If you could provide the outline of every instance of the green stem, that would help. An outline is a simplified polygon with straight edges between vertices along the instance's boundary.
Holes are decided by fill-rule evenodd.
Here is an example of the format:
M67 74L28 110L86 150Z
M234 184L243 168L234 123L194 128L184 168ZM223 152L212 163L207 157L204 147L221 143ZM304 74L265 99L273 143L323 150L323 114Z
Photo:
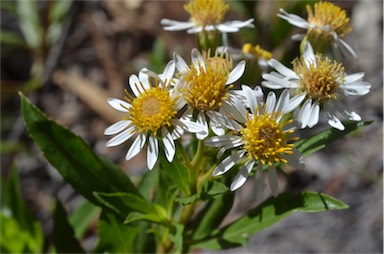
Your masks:
M192 167L190 159L188 154L185 148L182 144L180 140L178 140L180 139L176 140L176 145L178 146L178 150L181 151L181 154L183 158L184 162L187 167L191 169Z

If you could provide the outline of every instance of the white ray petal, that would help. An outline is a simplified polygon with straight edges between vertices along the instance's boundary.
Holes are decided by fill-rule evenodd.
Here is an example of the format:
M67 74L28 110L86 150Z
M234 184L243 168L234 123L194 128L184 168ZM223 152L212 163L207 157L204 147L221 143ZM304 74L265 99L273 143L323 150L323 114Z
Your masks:
M231 26L227 24L218 24L217 26L216 24L216 29L220 31L221 32L225 33L229 33L238 32L239 30L239 28L232 26Z
M311 99L307 99L301 108L299 112L298 119L301 123L301 128L305 128L308 124L308 121L310 117L311 109L312 100Z
M285 11L286 10L280 9L280 12L283 14L277 14L277 16L286 20L291 24L298 27L306 29L310 26L309 25L308 21L304 19L299 16L294 14L290 14Z
M304 51L303 55L304 61L307 67L308 67L309 69L311 64L316 66L316 60L314 52L312 47L310 43L308 42L306 42L304 46Z
M338 118L333 114L329 112L326 112L326 115L328 122L329 125L339 130L343 131L345 128L344 126Z
M230 190L233 191L241 187L246 181L252 169L255 162L252 158L251 160L249 160L242 166L237 174L234 179L230 186Z
M257 99L255 95L254 97L254 93L250 87L246 85L242 85L242 87L243 93L246 98L246 100L250 109L252 114L255 115L256 113L255 111L258 105Z
M172 79L174 75L176 67L174 60L172 60L168 62L168 63L164 69L164 70L161 77L163 82L170 82Z
M341 51L346 58L350 63L355 63L353 62L357 60L357 55L355 51L344 41L341 39L339 37L337 41L336 41Z
M276 169L274 166L269 166L268 169L268 178L271 191L273 196L276 197L278 194L279 189L278 184L278 179Z
M332 105L334 110L342 114L343 116L352 121L360 121L361 119L361 117L355 112L346 107L347 106L340 101L335 101Z
M162 19L161 22L161 24L165 26L164 29L165 30L170 31L174 31L185 30L190 28L193 27L194 23L192 22L183 22L172 20L166 19Z
M172 162L175 154L175 144L171 134L170 133L165 127L162 127L162 138L164 146L165 152L166 157L169 162Z
M134 133L135 126L131 126L131 127L122 132L111 139L106 143L106 146L109 147L116 146L121 144L130 138Z
M271 91L271 92L268 93L266 101L266 113L273 113L275 111L276 101L276 97L275 93Z
M210 124L210 126L212 130L216 135L221 136L225 135L225 130L221 125L214 121L211 121Z
M311 112L308 120L308 124L307 124L309 128L311 128L317 124L319 120L320 106L318 102L316 101L312 106L310 112Z
M301 103L304 99L305 99L306 95L305 93L300 93L302 94L299 94L290 99L289 104L285 109L285 113L288 113L296 109Z
M127 102L119 99L114 98L110 98L109 97L108 102L111 106L117 110L121 111L122 112L127 112L131 105Z
M371 84L367 82L361 81L358 81L350 83L345 83L340 85L340 89L342 89L344 93L344 94L348 95L361 96L366 94L369 93L371 86Z
M345 78L345 82L346 84L351 83L358 81L361 81L365 74L364 72L358 72L360 73L356 73L349 75L348 74Z
M231 84L235 82L244 74L245 68L245 63L247 63L243 60L237 65L236 66L230 73L227 81L226 84Z
M270 63L278 72L286 77L296 79L298 79L298 77L296 73L292 70L288 68L282 64L278 61L274 59L272 59L271 58Z
M150 135L148 140L147 155L147 165L149 170L152 170L158 158L158 142L157 138L152 135Z
M190 70L190 69L182 57L176 53L174 53L173 58L173 59L175 63L176 69L180 72L184 72Z
M120 132L126 128L131 124L131 121L127 120L122 120L120 121L119 121L106 128L104 132L104 135L112 135Z
M285 113L286 111L286 109L289 103L289 93L288 89L285 89L281 94L279 97L279 98L274 111L279 113L281 112ZM279 122L279 119L278 120Z
M225 173L231 168L241 159L245 152L246 151L240 150L242 151L237 151L237 152L229 156L222 161L215 169L212 175L215 176L221 175Z
M142 86L138 77L134 74L132 74L129 78L129 84L132 91L136 97L139 97L141 93L145 92Z
M234 144L241 143L241 138L237 136L229 136L223 135L225 136L217 136L211 137L205 140L204 143L206 146L215 147L228 147L228 149L234 147Z
M142 149L146 141L146 139L145 134L139 134L136 138L134 142L133 142L126 155L126 160L128 160L130 159L139 153Z
M200 52L195 48L191 50L191 57L194 67L198 70L201 68L199 67L203 67L204 72L206 71L204 59Z
M200 140L203 140L208 136L209 132L207 120L204 112L199 112L199 113L197 117L197 123L201 125L203 128L203 130L199 132L196 133L196 137Z
M138 77L140 81L144 88L144 91L140 85L140 87L139 91L142 93L146 90L150 88L151 87L149 79L149 77L158 78L159 78L157 74L156 73L145 68L143 68L139 73Z
M251 23L255 20L252 18L245 21L237 20L236 20L225 22L224 24L234 27L241 28L245 27L249 27L251 28L255 26Z

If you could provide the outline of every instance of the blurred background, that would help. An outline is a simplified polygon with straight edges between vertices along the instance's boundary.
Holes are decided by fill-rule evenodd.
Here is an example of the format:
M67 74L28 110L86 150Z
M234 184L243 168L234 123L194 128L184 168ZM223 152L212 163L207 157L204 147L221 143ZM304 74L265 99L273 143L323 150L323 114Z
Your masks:
M20 182L21 198L31 214L41 225L44 236L44 252L48 251L52 237L52 213L55 198L60 198L69 213L82 204L84 199L75 192L48 163L26 133L20 111L18 92L22 91L36 105L51 118L84 138L97 154L104 156L116 163L134 180L145 170L145 154L140 154L127 163L124 158L127 149L124 145L114 148L106 148L105 143L108 138L102 134L106 127L122 118L121 114L112 109L107 103L108 97L123 98L129 76L144 67L160 73L175 51L188 59L192 48L196 46L195 37L184 32L164 32L159 20L167 18L186 22L189 18L183 7L186 1L158 1L136 0L96 1L8 1L1 0L1 161L2 201L9 190L9 182L17 175ZM349 103L366 121L374 121L371 125L346 137L307 157L305 170L289 172L280 179L281 191L298 191L305 190L320 191L334 196L349 205L350 209L314 214L296 214L252 237L249 246L228 251L232 253L383 253L383 23L383 2L376 0L334 2L348 12L353 30L345 39L356 51L359 59L356 65L346 65L346 73L365 72L365 81L372 83L371 92L364 97L349 98ZM290 35L302 32L276 16L279 7L306 18L305 5L315 3L311 1L239 1L228 1L232 9L226 16L226 20L255 18L255 29L242 29L239 33L227 35L229 46L240 48L243 43L259 44L288 66L298 52L298 44L290 39ZM233 210L224 223L228 223L270 195L268 188L255 199L251 180L239 190ZM91 251L97 241L96 230L96 219L92 219L85 229L82 244L85 249ZM260 75L247 77L250 85L260 85ZM326 124L321 123L316 130L328 128ZM2 213L7 204L2 202ZM312 129L302 135L314 133Z

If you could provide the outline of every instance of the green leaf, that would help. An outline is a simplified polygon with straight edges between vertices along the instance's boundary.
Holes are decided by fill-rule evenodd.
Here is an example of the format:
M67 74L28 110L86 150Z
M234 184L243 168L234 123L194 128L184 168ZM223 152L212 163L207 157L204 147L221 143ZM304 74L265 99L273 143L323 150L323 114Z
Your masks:
M86 200L69 216L69 222L72 226L75 232L75 237L79 239L83 236L91 222L96 219L96 217L100 214L101 210L101 208L97 206Z
M25 202L21 194L20 184L18 174L16 168L12 167L10 174L7 179L1 178L1 212L2 216L1 225L1 238L0 245L9 249L9 252L27 252L40 253L43 249L43 232L40 223L33 217L25 203ZM13 226L6 226L11 225Z
M171 227L170 234L169 236L172 241L174 244L174 249L172 253L182 253L183 241L183 239L184 225L176 223Z
M334 128L330 128L315 135L307 139L299 140L295 145L298 150L305 156L315 152L321 149L332 142L339 139L352 132L365 126L372 124L374 122L371 121L367 122L350 122L344 123L345 127L345 131L341 131Z
M21 36L12 32L2 31L0 33L0 41L1 45L13 47L22 48L28 48L28 46Z
M199 193L193 195L192 196L186 197L177 197L175 198L175 202L179 203L180 204L185 205L193 203L195 201L200 198L201 194Z
M140 220L152 222L159 224L163 224L168 225L167 223L168 223L165 219L157 214L153 213L145 214L137 212L130 212L123 223L127 224L131 223L135 221L140 221Z
M3 210L0 213L0 236L0 247L1 253L42 253L43 247L43 235L41 227L39 223L35 221L30 223L34 225L32 230L39 233L34 234L31 232L24 229L15 218L11 217L9 211Z
M32 105L26 97L20 93L21 103L21 108L25 123L30 136L31 136L49 162L54 166L67 182L71 184L73 188L94 204L99 205L103 205L93 194L93 192L111 193L122 192L129 193L140 196L137 189L126 175L115 165L111 162L101 157L96 156L92 150L80 137L46 117L39 109Z
M250 236L266 228L267 228L295 212L318 212L331 210L346 209L348 206L339 200L326 194L311 192L302 192L304 193L295 194L283 193L275 198L271 197L255 208L247 212L247 214L221 229L214 232L208 237L202 240L194 242L191 246L196 247L214 249L225 249L232 248L246 244Z
M123 217L125 218L128 213L132 211L136 211L142 213L155 213L157 212L153 205L148 202L139 196L129 193L106 193L94 192L94 194L100 202Z
M58 199L56 202L56 208L53 217L53 241L55 248L58 253L85 253L81 246L79 242L74 235L74 231L72 227L69 223L67 219L67 214L63 206Z
M108 213L107 211L103 210L100 217L98 228L99 241L96 248L93 252L96 253L101 253L105 252L112 253L134 253L135 240L140 228L131 225L127 225L123 224L121 220L112 213Z
M40 21L40 13L38 3L38 1L30 0L24 1L18 1L16 7L19 20L19 24L22 32L25 39L30 48L39 48L43 39L42 36L42 29Z
M166 173L166 174L172 181L184 194L189 195L190 195L190 191L188 177L189 176L188 172L188 168L175 157L172 163L169 163L162 155L158 155L162 166L161 170Z
M158 180L159 169L157 168L154 169L150 171L146 171L142 177L140 183L139 181L138 190L143 197L149 202L150 202L152 198L151 195L153 192L155 187L157 186Z
M196 240L198 239L202 239L210 234L219 227L219 226L231 209L233 205L235 193L233 192L229 192L215 199L210 200L202 210L200 211L192 224L192 238Z

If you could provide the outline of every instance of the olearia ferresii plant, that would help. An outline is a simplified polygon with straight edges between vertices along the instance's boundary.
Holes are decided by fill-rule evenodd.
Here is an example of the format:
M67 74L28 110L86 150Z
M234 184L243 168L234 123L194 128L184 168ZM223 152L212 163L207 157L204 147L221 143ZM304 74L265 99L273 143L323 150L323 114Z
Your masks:
M107 148L127 144L125 159L129 161L142 151L146 152L147 167L150 171L146 171L137 185L113 166L101 159L94 159L95 166L89 166L89 161L75 156L85 156L87 147L81 146L82 151L68 151L59 155L65 159L68 154L71 159L76 158L73 171L63 176L86 198L103 209L99 237L103 247L98 246L97 252L115 252L107 246L123 246L119 251L137 252L180 253L192 252L195 248L224 249L244 245L250 235L275 223L295 211L312 212L347 208L345 204L329 195L304 191L298 194L286 194L279 183L279 175L285 175L287 167L297 170L304 170L305 156L322 148L331 142L366 124L357 113L346 106L345 97L366 95L370 90L370 84L363 81L364 73L346 74L346 68L339 56L340 51L349 59L356 59L356 53L341 39L352 30L346 12L330 2L319 2L307 7L308 20L282 10L278 16L298 27L308 29L306 34L294 37L302 40L299 50L300 54L293 60L291 69L274 58L272 53L263 49L256 43L246 43L241 47L232 46L222 43L223 34L237 32L241 28L253 28L253 18L243 21L224 21L230 6L222 0L191 0L183 6L190 16L190 21L184 22L163 19L161 23L167 31L185 30L197 38L197 47L190 50L190 61L185 61L179 52L173 52L173 56L160 74L144 68L129 77L129 85L120 98L112 98L107 101L113 108L126 114L121 120L106 128L104 134L112 137L106 143ZM254 179L254 198L262 192L264 179L266 173L272 196L248 211L245 215L226 225L221 224L232 208L235 192L245 184L250 177ZM41 132L42 116L23 101L24 111L31 111L24 115L27 125L37 141ZM244 74L248 65L257 61L259 71L248 73L263 79L261 84L247 84ZM322 124L321 112L325 114L326 120L331 127L312 136L304 137L301 131L305 128L314 128ZM114 230L123 237L123 242L109 236L110 231L104 229L114 223ZM56 156L52 163L63 170L72 170L67 164L57 163ZM71 137L76 140L75 150L83 141L62 130L66 138ZM47 159L54 150L51 146L44 150ZM34 130L31 123L35 118L39 127ZM335 54L330 54L331 47L335 50Z

